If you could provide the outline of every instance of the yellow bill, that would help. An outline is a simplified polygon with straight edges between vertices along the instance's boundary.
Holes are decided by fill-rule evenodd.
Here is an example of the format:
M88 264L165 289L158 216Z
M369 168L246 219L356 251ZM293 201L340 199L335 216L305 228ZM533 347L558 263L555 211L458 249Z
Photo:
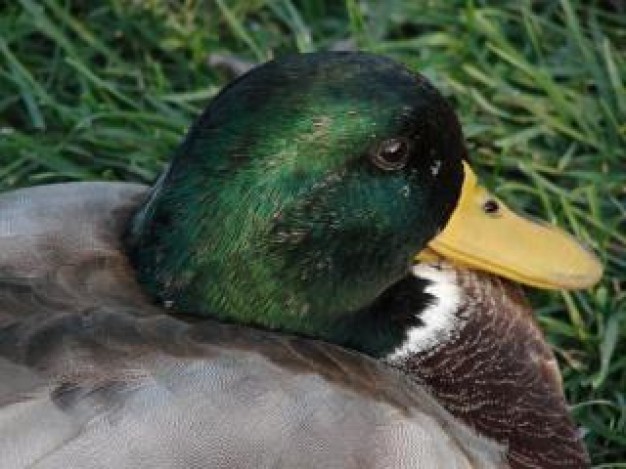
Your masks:
M594 255L568 234L556 227L531 221L514 213L477 183L477 178L468 164L463 161L465 177L459 202L444 230L428 244L428 248L418 255L417 260L427 261L439 256L461 265L494 273L517 282L540 288L555 289L578 289L590 287L599 281L602 275L602 266Z

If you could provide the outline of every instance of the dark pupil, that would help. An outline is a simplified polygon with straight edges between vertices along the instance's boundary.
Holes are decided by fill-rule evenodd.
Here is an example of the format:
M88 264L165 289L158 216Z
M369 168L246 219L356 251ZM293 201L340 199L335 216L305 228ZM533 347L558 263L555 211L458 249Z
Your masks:
M405 155L406 151L406 143L400 140L391 140L386 142L382 149L381 148L380 157L387 162L392 163L397 163L402 161Z
M494 214L498 212L499 208L499 207L498 203L494 200L490 199L485 202L483 206L484 212L488 214Z

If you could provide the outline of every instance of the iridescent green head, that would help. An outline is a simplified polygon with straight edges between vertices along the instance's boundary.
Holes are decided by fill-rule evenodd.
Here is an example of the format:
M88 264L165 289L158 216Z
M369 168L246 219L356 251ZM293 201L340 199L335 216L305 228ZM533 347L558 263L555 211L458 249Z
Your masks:
M266 63L231 83L214 99L192 127L148 201L134 219L130 235L130 250L142 282L158 297L180 311L333 339L334 323L362 310L407 273L414 257L446 223L458 199L463 178L462 159L465 153L459 122L445 99L421 76L388 59L363 53L323 53L291 56Z

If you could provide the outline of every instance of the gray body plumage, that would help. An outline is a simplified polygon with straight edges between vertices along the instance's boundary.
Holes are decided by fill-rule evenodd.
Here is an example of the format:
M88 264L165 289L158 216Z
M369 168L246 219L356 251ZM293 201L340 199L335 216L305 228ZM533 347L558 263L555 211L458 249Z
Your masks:
M504 467L503 448L478 436L443 409L424 389L382 363L332 345L210 321L185 320L171 316L142 292L122 249L121 238L129 216L146 195L145 186L107 183L77 183L20 190L0 196L0 468L314 468L405 468Z

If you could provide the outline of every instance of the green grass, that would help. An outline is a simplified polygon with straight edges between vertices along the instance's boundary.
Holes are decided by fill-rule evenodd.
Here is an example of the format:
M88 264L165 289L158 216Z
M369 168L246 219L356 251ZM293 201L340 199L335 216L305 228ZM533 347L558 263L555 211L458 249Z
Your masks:
M602 258L607 271L601 285L582 293L532 293L533 305L562 365L566 392L597 467L626 467L626 86L626 10L616 1L459 1L437 2L423 0L367 1L262 0L216 1L113 0L94 2L59 0L18 0L0 5L0 189L70 180L99 179L151 182L193 118L228 79L226 72L208 66L209 53L230 53L254 62L294 51L324 50L347 44L393 57L426 74L451 99L461 116L472 157L487 185L514 207L558 223L589 243Z

